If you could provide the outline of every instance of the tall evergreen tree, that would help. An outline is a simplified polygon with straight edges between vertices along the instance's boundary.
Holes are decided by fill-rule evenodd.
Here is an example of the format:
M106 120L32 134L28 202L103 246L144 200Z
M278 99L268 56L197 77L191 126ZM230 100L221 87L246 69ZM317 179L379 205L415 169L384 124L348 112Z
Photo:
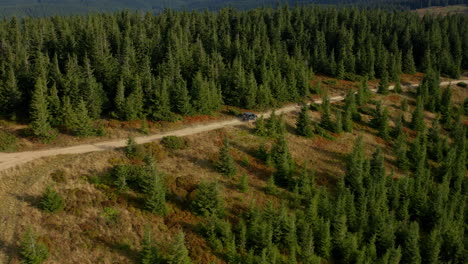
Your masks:
M223 145L219 153L219 159L216 166L219 172L228 177L230 177L234 176L237 172L237 168L234 160L229 152L230 150L229 141L227 137L226 136L223 140Z
M183 232L179 232L175 237L172 243L169 248L168 258L167 263L170 264L191 264L192 262L189 256L189 252L185 245L185 236Z
M46 81L40 76L36 81L34 90L31 101L30 112L30 117L31 121L30 125L33 135L37 137L46 139L52 137L54 133L49 122L50 118L49 115L49 111L47 107L46 85Z
M304 105L301 109L300 113L299 113L296 125L296 130L299 135L309 138L313 136L313 130L310 117L309 118L308 111L308 107Z

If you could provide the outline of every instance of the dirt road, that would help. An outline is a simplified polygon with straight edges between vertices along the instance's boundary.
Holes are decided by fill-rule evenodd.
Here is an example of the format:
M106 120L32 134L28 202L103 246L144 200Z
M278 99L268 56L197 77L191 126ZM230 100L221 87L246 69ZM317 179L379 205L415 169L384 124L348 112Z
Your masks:
M12 153L0 153L0 172L29 162L40 158L59 155L74 154L80 154L92 152L109 150L126 146L126 139L110 141L92 144L86 144L68 147L35 151ZM177 136L181 137L219 129L224 127L240 125L243 123L240 119L231 119L233 120L222 121L196 126L183 128L179 130L147 136L137 137L136 141L138 144L142 144L157 140L167 136ZM300 106L296 104L284 107L276 110L276 114L286 113L298 110ZM454 85L465 80L455 80L457 81L446 82L442 82L440 86ZM344 96L335 96L330 98L330 102L336 102L344 100ZM406 85L405 88L416 88L418 84ZM270 116L271 112L262 113L265 118ZM317 100L314 103L322 104L322 100ZM389 89L392 90L394 87L390 85ZM376 89L371 89L371 91L376 92Z

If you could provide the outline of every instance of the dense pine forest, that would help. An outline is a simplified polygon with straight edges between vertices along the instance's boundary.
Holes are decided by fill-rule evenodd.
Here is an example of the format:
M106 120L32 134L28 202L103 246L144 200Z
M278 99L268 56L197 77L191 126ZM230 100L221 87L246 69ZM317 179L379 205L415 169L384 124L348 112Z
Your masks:
M466 0L199 0L195 1L187 0L137 0L133 1L119 0L39 0L0 0L0 16L43 16L73 14L85 14L89 12L107 12L116 11L124 9L139 10L143 10L158 13L167 8L175 9L198 10L217 10L227 7L232 7L244 10L259 7L271 7L286 4L293 6L297 5L314 4L345 6L358 6L362 8L406 9L414 9L435 6L441 6L467 4Z
M176 12L168 10L158 15L124 12L70 17L32 18L3 20L0 25L0 112L5 118L27 121L31 126L33 135L44 138L52 136L57 130L84 137L93 133L92 120L103 116L126 120L144 119L172 121L183 115L210 114L224 104L246 108L263 108L300 100L315 91L309 82L317 72L343 79L353 80L381 78L396 82L401 74L431 69L439 74L457 78L463 68L468 68L468 20L466 16L429 17L421 18L411 13L310 7L282 8L275 9L258 9L247 11L224 9L217 13L205 12Z
M269 264L369 263L396 264L442 263L461 264L468 258L466 229L467 223L467 112L466 83L446 88L439 85L441 76L457 78L468 68L468 16L458 15L421 17L411 12L306 6L282 7L240 11L230 8L214 12L166 10L157 15L127 11L83 16L7 19L0 21L0 114L1 118L28 125L29 136L47 141L59 132L81 137L99 135L103 128L96 126L98 119L175 121L185 116L213 114L224 105L257 110L277 107L287 102L303 102L313 93L322 95L322 104L304 105L298 113L260 117L256 122L184 138L171 136L140 146L131 135L125 148L77 156L50 158L26 168L11 170L2 175L0 216L7 215L2 220L1 252L13 263L74 262L111 262L154 264L224 263ZM358 84L357 90L349 89L343 102L331 103L330 95L314 79L318 74ZM424 72L418 89L403 91L400 77ZM372 95L368 82L379 78L378 94ZM395 82L394 93L390 94L389 82Z

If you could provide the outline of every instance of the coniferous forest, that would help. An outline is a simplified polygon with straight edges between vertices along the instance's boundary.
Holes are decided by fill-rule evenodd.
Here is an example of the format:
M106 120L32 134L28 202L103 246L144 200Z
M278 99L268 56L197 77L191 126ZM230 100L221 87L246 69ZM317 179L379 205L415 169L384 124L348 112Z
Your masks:
M322 73L342 79L359 80L362 76L371 79L387 76L390 81L396 81L402 73L413 73L431 68L443 75L458 78L462 68L468 68L468 20L466 16L427 17L421 18L409 12L389 12L376 10L342 9L310 7L282 8L275 9L257 9L244 12L226 8L217 13L207 12L176 12L168 10L159 15L124 12L83 16L16 19L3 20L0 25L0 113L7 118L27 121L37 137L48 137L57 130L77 135L89 134L91 120L103 117L131 120L146 118L153 120L176 120L179 115L210 114L223 104L247 108L263 108L300 100L312 92L310 81L315 73Z
M440 77L459 78L468 67L468 15L422 16L409 12L309 6L293 7L282 6L243 11L227 8L218 12L166 10L158 15L126 11L82 16L4 19L0 23L0 114L2 118L27 123L32 137L48 140L60 132L83 138L98 133L94 121L101 119L175 121L185 116L213 114L224 105L257 110L273 108L289 102L302 102L311 94L321 94L322 104L304 104L293 121L290 116L273 114L268 118L260 117L246 128L213 132L204 143L202 135L194 140L170 136L143 146L130 136L123 151L109 151L100 158L107 163L68 178L77 167L55 171L42 182L50 181L33 212L42 216L42 230L53 230L54 237L42 232L41 238L29 227L20 242L11 246L24 263L42 263L49 258L56 260L60 256L54 241L65 233L72 249L103 248L136 263L204 263L205 254L221 263L271 264L368 263L397 264L442 263L463 264L468 259L467 218L467 127L468 99L453 98L455 89L466 92L466 87L440 88ZM357 91L349 90L343 102L332 103L327 90L321 90L310 82L319 74L360 84ZM302 151L313 139L316 149L332 169L326 173L308 165ZM402 74L414 75L418 72L424 73L418 89L403 91L400 82ZM356 139L350 151L330 152L325 149L343 136ZM117 231L130 232L141 241L125 240L125 244L113 244L105 240ZM66 221L58 221L62 215L71 216L66 220L79 222L80 233L67 234ZM150 226L158 225L157 232L172 233L157 238L150 227L140 233L143 220ZM199 166L183 178L167 174L190 169L187 162ZM380 79L376 97L372 97L367 81ZM236 193L253 194L255 199L234 198ZM389 83L395 83L394 94L390 95ZM188 155L191 147L197 152L194 157ZM219 178L199 177L198 172ZM391 95L397 100L385 102ZM84 160L95 162L92 155ZM171 227L180 229L175 235Z

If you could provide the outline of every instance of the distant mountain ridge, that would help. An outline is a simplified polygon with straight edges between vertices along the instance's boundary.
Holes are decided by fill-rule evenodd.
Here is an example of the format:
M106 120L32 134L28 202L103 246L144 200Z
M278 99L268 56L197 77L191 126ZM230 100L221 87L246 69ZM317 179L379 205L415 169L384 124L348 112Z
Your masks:
M407 8L413 9L433 6L463 4L467 4L468 0L0 0L0 16L44 16L55 15L84 14L90 12L107 12L125 9L136 10L141 10L153 12L159 12L167 8L177 9L198 10L206 9L213 10L217 10L221 8L230 6L239 9L246 9L264 6L274 6L278 4L288 4L292 6L306 4L355 5L373 7L386 7L402 9Z

